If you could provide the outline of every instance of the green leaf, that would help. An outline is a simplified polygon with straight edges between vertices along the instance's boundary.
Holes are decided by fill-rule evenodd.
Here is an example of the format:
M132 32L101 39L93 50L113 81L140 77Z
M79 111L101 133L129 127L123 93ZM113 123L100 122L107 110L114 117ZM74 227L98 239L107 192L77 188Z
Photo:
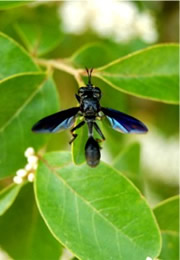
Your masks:
M178 235L175 235L167 233L162 233L162 250L160 255L159 258L165 260L170 260L168 259L174 260L178 260L179 258L179 239Z
M15 41L4 34L0 32L0 55L1 59L0 66L0 80L7 78L9 76L21 73L28 72L34 72L39 70L32 60L30 56L26 53L22 47L15 42Z
M134 40L136 41L132 41L128 44L117 44L113 42L107 42L103 41L103 43L99 42L91 43L87 44L80 48L68 59L74 66L84 68L86 67L91 68L96 68L105 65L110 62L111 62L116 59L126 55L132 52L142 48L146 46L144 43L139 40Z
M88 137L88 128L86 123L85 125L81 127L82 128L76 130L75 133L78 134L77 138L75 140L72 144L72 156L74 163L78 165L83 163L84 161L85 163L85 147ZM78 119L76 121L76 125L82 120Z
M118 170L127 174L138 174L140 169L140 144L138 143L132 143L134 144L130 144L122 153L121 152L115 160L113 164L114 167Z
M62 33L60 29L60 22L56 7L52 6L53 7L47 6L39 6L39 7L29 10L30 13L24 17L16 24L15 28L20 37L29 51L34 55L39 55L37 56L43 55L54 49L59 43L62 38Z
M154 213L156 217L161 230L163 241L162 246L162 250L160 255L160 259L167 260L172 259L170 260L175 260L179 259L179 196L174 196L164 201L157 205L154 209Z
M179 46L175 44L166 44L162 45L158 45L151 47L145 49L134 53L119 59L107 65L96 70L93 75L103 80L107 83L112 87L129 94L143 98L167 103L178 104L178 85L179 63Z
M8 9L16 7L27 4L31 2L34 2L32 1L28 1L27 0L25 1L20 0L22 1L16 1L13 0L9 1L0 1L0 9Z
M0 178L12 175L18 169L24 167L26 161L24 156L24 152L27 147L32 146L36 149L39 149L47 140L47 135L40 135L32 133L31 129L34 123L43 117L55 112L58 110L58 99L56 89L52 79L47 79L45 74L39 73L31 73L27 74L21 74L14 77L10 77L5 80L0 82L0 94L1 98L0 107L1 114L0 121L0 152L1 156L0 161Z
M146 202L137 189L124 177L119 172L102 162L97 168L91 168L84 164L80 166L72 165L70 153L64 152L55 152L46 154L39 166L36 176L35 185L35 192L38 206L43 217L49 228L56 238L73 252L79 259L91 259L95 260L108 259L119 259L144 260L148 256L153 258L158 255L160 248L160 237L157 225L150 209Z
M2 190L1 189L0 196L0 216L3 215L12 204L16 198L22 186L23 185L18 185L13 183L13 184L10 185Z
M0 239L0 244L3 250L7 252L13 259L33 260L46 259L58 260L60 256L61 252L61 245L53 238L41 217L36 206L34 199L32 185L28 184L23 187L17 198L15 202L12 206L0 219L0 228L1 232Z
M113 165L116 169L125 174L128 178L132 180L135 185L140 189L142 188L142 185L140 175L140 144L138 143L132 143L116 157L113 163Z
M99 43L95 43L93 44L88 44L84 46L74 53L72 57L68 60L71 61L75 66L80 67L95 68L103 65L111 61L111 50L104 44Z
M161 230L167 231L178 232L179 226L178 214L179 204L179 196L174 196L164 201L159 204L154 208L154 212L158 222ZM173 219L173 221L170 221L168 220Z

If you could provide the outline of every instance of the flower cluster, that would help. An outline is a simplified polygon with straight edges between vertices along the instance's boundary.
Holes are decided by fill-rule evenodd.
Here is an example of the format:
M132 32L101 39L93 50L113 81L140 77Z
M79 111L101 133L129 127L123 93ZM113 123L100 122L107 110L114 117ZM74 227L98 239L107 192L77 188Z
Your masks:
M148 43L152 43L156 41L158 36L155 21L153 15L148 11L140 12L137 7L133 2L126 1L106 0L103 1L99 0L93 0L89 1L66 1L62 3L59 10L59 14L60 14L64 31L69 33L76 34L81 34L89 28L96 32L99 36L104 37L111 37L117 42L126 42L130 40L135 38L139 38Z
M38 163L38 158L35 154L34 148L30 147L28 148L27 148L24 154L27 159L27 163L28 162L25 166L24 169L20 169L16 171L16 175L13 179L14 183L19 184L20 184L24 181L25 177L29 182L33 182L34 178L34 174L36 169L37 169Z

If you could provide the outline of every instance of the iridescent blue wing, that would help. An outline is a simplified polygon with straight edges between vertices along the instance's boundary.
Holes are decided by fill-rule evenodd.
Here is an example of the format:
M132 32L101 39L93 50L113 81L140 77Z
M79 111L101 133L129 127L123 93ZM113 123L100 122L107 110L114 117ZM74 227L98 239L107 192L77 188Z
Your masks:
M101 107L102 112L104 113L111 125L113 129L122 133L134 133L138 134L145 133L148 131L147 127L140 121L135 118L121 112L113 109Z
M47 133L52 133L67 129L71 127L74 123L75 121L75 117L79 110L79 107L76 107L61 111L46 117L37 122L32 128L33 133L34 132Z

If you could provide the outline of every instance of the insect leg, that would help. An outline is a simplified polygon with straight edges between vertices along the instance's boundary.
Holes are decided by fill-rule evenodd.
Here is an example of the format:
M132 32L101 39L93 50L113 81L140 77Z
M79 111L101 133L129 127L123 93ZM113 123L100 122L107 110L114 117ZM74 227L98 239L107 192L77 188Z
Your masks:
M69 144L70 144L75 140L78 135L73 133L75 130L81 127L85 124L85 121L81 121L80 123L73 128L70 130L72 131L70 131L73 137L70 141Z
M75 96L79 103L80 103L80 96L76 94L75 95Z
M96 139L98 141L104 141L105 139L105 138L101 130L95 121L94 123L93 123L96 130L100 136L101 136L102 140Z

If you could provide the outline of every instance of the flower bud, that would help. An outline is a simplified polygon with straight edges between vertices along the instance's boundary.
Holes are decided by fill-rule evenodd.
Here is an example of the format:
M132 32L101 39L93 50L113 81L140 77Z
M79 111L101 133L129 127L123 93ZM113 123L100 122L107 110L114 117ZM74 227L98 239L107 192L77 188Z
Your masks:
M28 164L25 165L25 169L26 171L30 171L32 169L32 165L28 163Z
M23 181L23 179L19 176L14 176L13 181L13 182L17 184L21 184Z
M38 158L37 156L33 155L29 156L27 159L29 164L32 165L37 164Z
M25 152L24 154L26 158L27 157L34 155L35 151L34 152L34 148L30 147L28 147Z
M28 177L28 181L31 182L35 181L34 180L34 173L29 173Z
M20 169L16 171L16 175L20 177L21 177L21 178L26 176L27 172L25 169Z

